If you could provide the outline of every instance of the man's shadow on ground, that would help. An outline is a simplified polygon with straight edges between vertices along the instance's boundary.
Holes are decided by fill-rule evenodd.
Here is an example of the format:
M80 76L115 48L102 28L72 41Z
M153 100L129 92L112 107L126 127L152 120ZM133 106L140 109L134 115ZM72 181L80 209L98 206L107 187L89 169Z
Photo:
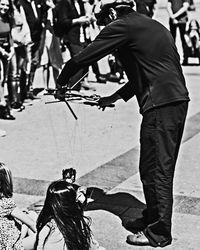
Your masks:
M86 207L85 206L85 211L89 211L102 210L107 211L117 216L121 219L122 225L126 225L127 221L133 221L138 218L143 216L142 215L142 211L146 208L146 205L142 202L132 195L124 192L119 192L112 194L107 193L102 189L95 187L88 187L88 192L89 196L93 201L88 203Z

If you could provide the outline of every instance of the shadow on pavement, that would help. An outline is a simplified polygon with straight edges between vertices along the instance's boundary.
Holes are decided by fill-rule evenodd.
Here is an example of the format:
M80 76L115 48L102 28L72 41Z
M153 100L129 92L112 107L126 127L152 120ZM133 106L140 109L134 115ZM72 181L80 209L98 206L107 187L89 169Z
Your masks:
M144 203L143 203L133 196L127 193L123 192L118 192L113 194L109 194L107 193L102 189L95 187L88 187L87 191L88 193L88 197L93 201L88 203L84 210L87 211L102 210L107 211L117 216L121 219L122 225L126 225L126 221L134 220L141 216L142 212L146 207ZM44 203L44 199L42 199L36 203L32 204L28 209L28 210L32 210L38 213L40 212L42 208Z
M122 225L126 225L127 222L131 220L132 221L142 216L142 212L146 207L146 205L133 196L127 193L123 192L118 192L113 194L105 193L102 189L94 187L89 187L88 190L89 196L93 201L88 204L85 209L85 211L87 211L102 210L107 211L117 216L121 219Z

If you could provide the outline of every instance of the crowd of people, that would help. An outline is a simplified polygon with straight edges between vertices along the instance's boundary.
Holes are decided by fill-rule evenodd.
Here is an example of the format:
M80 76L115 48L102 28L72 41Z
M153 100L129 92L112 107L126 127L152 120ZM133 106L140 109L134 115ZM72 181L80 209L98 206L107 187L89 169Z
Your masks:
M68 50L71 57L83 50L94 38L99 32L101 28L96 25L95 9L101 2L97 0L77 0L73 1L63 0L58 1L48 0L1 0L0 3L0 96L0 119L14 120L15 118L10 110L22 110L25 108L23 104L26 99L32 100L37 98L33 90L33 83L36 70L40 65L43 69L44 88L47 93L49 88L50 68L51 66L55 83L64 62L63 52ZM98 62L94 62L91 66L98 83L106 83L106 81L115 81L120 83L124 83L124 73L116 52L113 52L108 59L108 63L110 67L110 74L102 74ZM151 15L153 14L153 1L147 1L146 7L141 4L144 1L136 1L136 5L139 11ZM76 85L75 89L79 91L81 88L90 89L86 76L83 81ZM84 70L77 73L70 81L69 86L71 86L89 69L85 68Z

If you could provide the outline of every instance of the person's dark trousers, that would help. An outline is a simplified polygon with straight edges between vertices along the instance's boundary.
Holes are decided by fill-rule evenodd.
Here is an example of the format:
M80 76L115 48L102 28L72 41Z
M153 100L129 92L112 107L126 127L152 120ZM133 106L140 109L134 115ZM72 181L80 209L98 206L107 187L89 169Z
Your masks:
M67 46L69 50L70 54L71 58L72 57L77 54L81 52L84 48L84 44L74 44L67 41L66 43L64 40L64 42ZM69 82L68 83L64 83L64 85L69 85L67 86L71 87L87 72L88 68L87 69L83 69L78 71L75 75L71 77ZM81 84L80 82L72 89L79 91L81 88Z
M187 47L184 36L186 31L186 22L181 23L181 22L177 24L173 24L172 20L170 18L169 25L170 31L175 41L176 39L177 32L177 28L179 29L182 46L183 52L183 58L186 59L187 59L187 56L185 50L186 52L186 47Z
M171 243L172 239L171 232L171 224L173 200L173 181L175 166L183 132L188 106L188 102L177 102L147 111L143 114L143 118L141 126L140 139L141 146L140 159L140 163L139 167L140 171L140 177L143 185L143 189L146 202L146 209L144 214L147 225L144 231L144 233L152 246L160 246L162 247Z
M19 51L18 48L15 48L15 53L11 59L10 62L10 68L8 76L8 92L9 96L10 104L12 108L17 108L21 107L22 103L20 89L20 74L19 76L20 68L20 60L18 56L20 54L17 52L23 52L19 46Z
M22 104L24 101L27 97L27 87L28 85L27 76L26 72L22 69L21 71L20 78L20 91Z

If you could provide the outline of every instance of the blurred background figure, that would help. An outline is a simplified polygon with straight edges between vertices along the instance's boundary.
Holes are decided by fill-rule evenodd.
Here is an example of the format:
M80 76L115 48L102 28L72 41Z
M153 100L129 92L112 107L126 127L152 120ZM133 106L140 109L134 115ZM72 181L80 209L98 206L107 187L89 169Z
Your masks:
M0 119L12 120L16 119L10 113L10 109L8 105L9 101L5 99L4 87L6 83L8 87L9 90L9 85L12 81L8 81L8 78L12 80L13 78L13 71L11 65L11 60L14 55L14 51L13 42L11 38L11 30L13 22L13 13L14 15L13 6L11 0L0 0Z
M199 61L199 65L200 63L200 26L197 20L193 19L189 22L188 29L185 34L186 48L185 55L186 53L186 59L188 62L188 57L197 57Z
M58 1L54 10L54 14L56 21L55 31L58 36L62 39L63 46L66 46L68 49L71 57L78 53L82 51L86 45L86 30L85 32L86 26L90 25L91 17L86 16L85 11L84 4L82 0L61 0ZM84 68L86 69L81 70L74 76L70 79L69 83L65 83L70 87L80 79L88 70L88 68ZM79 91L83 87L90 90L90 86L85 82L80 82L72 89Z
M86 42L85 46L89 45L93 40L99 32L99 30L96 24L96 19L94 14L95 2L94 0L83 0L85 11L85 15L90 18L90 22L87 26L86 24L85 30ZM95 74L96 80L99 83L106 83L107 79L106 80L106 75L104 75L100 73L100 69L97 61L91 65L93 73Z
M9 93L11 100L11 108L20 110L24 109L23 102L23 96L26 91L25 86L20 86L20 80L21 76L23 73L28 75L30 74L31 64L31 49L32 43L30 31L26 18L24 10L20 2L20 0L15 0L13 1L14 13L14 22L11 33L14 43L15 54L12 59L11 61L13 70L14 78L11 84L9 84Z
M43 51L40 64L43 68L43 77L44 85L45 91L44 89L44 94L49 94L50 90L49 85L50 75L50 71L51 67L52 69L54 84L56 80L63 63L63 61L61 51L60 40L59 38L55 36L53 25L53 10L55 6L52 0L46 0L46 4L49 8L47 11L47 20L46 22L44 36L45 34Z
M21 0L21 3L25 12L26 18L27 21L30 29L32 44L31 49L31 67L30 74L24 74L22 75L20 84L21 84L23 89L27 89L27 93L24 93L23 99L30 98L28 99L33 99L38 98L34 95L33 88L33 82L35 74L35 72L40 63L42 51L44 46L45 32L44 28L46 23L47 17L47 6L45 0Z
M181 41L182 43L183 56L183 60L182 65L187 65L188 61L187 62L187 57L185 54L185 46L186 48L185 37L184 37L186 30L186 26L188 19L188 13L187 13L189 6L189 0L168 0L167 6L167 10L169 15L169 27L174 40L176 40L177 29L179 29Z

